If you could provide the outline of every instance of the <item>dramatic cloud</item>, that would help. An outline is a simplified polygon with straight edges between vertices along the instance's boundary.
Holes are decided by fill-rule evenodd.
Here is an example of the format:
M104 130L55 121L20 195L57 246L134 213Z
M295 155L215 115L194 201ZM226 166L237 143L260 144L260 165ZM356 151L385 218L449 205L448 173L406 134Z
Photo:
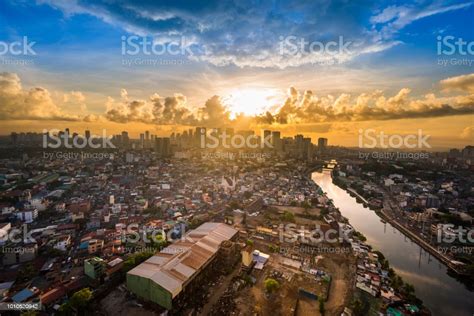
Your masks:
M239 67L280 68L294 67L310 64L332 65L349 61L360 55L381 52L401 43L395 34L401 29L413 22L423 18L468 7L471 3L457 4L453 5L418 1L417 5L393 6L370 0L362 2L341 0L335 1L322 0L316 1L297 0L290 3L283 1L252 1L248 2L236 1L167 1L45 0L39 2L46 3L61 10L68 17L79 14L86 14L94 16L110 24L118 26L130 33L153 37L157 42L166 43L180 40L185 37L192 51L189 59L207 62L217 66L235 65ZM325 44L336 41L338 46L320 50L318 44ZM308 50L312 43L317 43L315 50ZM348 45L346 50L340 38ZM372 17L368 16L366 12L373 12ZM302 40L306 46L301 49Z
M78 116L66 114L53 100L49 90L39 87L35 87L25 91L22 87L21 81L17 74L4 72L0 74L0 120L79 120ZM63 97L68 100L72 97L83 102L83 95L79 92L73 92L69 95Z
M440 83L441 88L445 91L463 91L471 93L474 93L474 73L470 74L464 75L453 77L452 77L442 80Z
M105 116L108 120L119 123L138 122L163 125L207 125L218 126L225 125L230 123L229 112L223 104L221 100L218 96L214 96L208 100L203 107L199 107L196 111L192 111L188 108L186 96L177 93L173 96L163 97L155 93L146 100L131 100L126 90L122 88L121 95L121 101L116 102L113 98L109 97L107 103L107 110Z
M87 111L86 98L82 92L74 91L63 93L54 92L53 95L61 95L60 101L55 102L49 91L40 87L35 87L28 90L23 89L20 79L15 73L0 73L0 120L54 120L94 122L103 121L122 123L138 122L147 124L168 125L202 126L217 127L230 125L241 128L262 124L306 124L340 122L438 117L474 114L474 105L473 74L464 75L450 78L440 81L440 87L445 91L460 91L468 93L441 97L431 93L418 97L412 97L410 88L402 88L396 95L387 96L380 90L358 94L354 96L348 93L320 96L310 90L301 92L292 86L288 90L286 100L272 111L255 116L240 114L234 117L232 112L219 96L212 96L202 105L190 105L183 94L177 93L171 96L164 96L154 93L146 99L136 99L131 97L126 89L121 89L119 101L108 96L105 106L106 110L102 116ZM259 102L249 99L250 104ZM71 107L76 111L67 111Z
M461 134L461 138L470 140L474 140L474 126L468 126L463 130Z
M438 117L456 115L465 115L474 114L474 94L449 97L436 97L434 93L428 94L421 98L410 98L411 89L403 88L395 96L387 97L380 91L375 91L371 93L363 93L354 97L349 94L344 93L336 97L331 95L319 97L309 90L304 92L301 97L295 89L291 88L287 99L283 106L274 114L268 113L257 117L258 122L264 124L278 123L282 124L289 123L307 123L349 121L388 120L418 118Z

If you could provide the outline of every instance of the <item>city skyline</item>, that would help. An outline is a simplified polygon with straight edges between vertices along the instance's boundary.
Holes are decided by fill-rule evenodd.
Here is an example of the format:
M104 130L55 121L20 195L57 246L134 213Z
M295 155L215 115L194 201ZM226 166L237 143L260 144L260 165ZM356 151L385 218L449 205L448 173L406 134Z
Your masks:
M44 128L107 129L116 134L126 127L132 135L148 129L159 136L201 125L247 129L277 129L287 136L303 131L313 138L321 136L332 139L334 145L357 146L357 130L373 128L389 134L411 134L420 128L430 135L433 148L445 149L470 145L474 137L473 70L472 31L473 2L453 1L390 4L370 1L361 6L343 2L307 3L303 1L293 5L262 3L256 7L245 4L205 5L198 9L193 4L129 3L103 3L44 1L38 3L5 1L1 4L0 117L0 134L33 130L39 132ZM231 15L255 17L245 26ZM49 32L37 32L39 24ZM16 18L27 14L29 19ZM218 27L224 20L226 27Z

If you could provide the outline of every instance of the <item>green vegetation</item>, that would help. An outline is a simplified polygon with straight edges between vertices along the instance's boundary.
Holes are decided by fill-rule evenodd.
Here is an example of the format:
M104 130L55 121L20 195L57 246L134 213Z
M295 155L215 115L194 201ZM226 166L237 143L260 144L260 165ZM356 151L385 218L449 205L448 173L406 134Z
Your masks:
M38 274L38 272L32 264L31 262L27 263L20 269L20 270L17 277L17 283L18 281L21 282L28 281L30 280Z
M160 207L150 207L146 209L145 208L144 213L147 214L153 215L155 216L162 217L163 215L163 213Z
M238 201L234 200L232 201L231 201L229 205L232 210L239 209L241 209L241 207Z
M269 245L268 247L270 252L275 253L279 252L279 247L275 245Z
M92 292L89 288L85 288L81 290L76 292L75 292L69 300L69 301L61 305L58 312L62 315L88 315L89 303L93 296Z
M129 271L139 264L143 262L149 258L154 255L154 252L148 251L146 252L138 252L133 254L125 261L123 266L122 269L125 273Z
M284 211L284 212L280 217L281 220L285 222L295 222L295 217L293 213L292 212Z
M306 210L310 209L311 208L311 204L307 201L303 201L302 203L301 201L301 207L302 207Z
M246 191L245 193L244 191L244 198L247 199L251 198L252 197L252 193L250 191Z
M195 218L192 218L189 224L189 229L191 230L196 228L202 224L203 222L204 224L204 220L199 218L193 217Z
M247 246L253 247L254 244L253 240L248 239L246 242Z
M378 256L378 260L381 265L382 269L387 270L389 270L390 266L388 261L380 251L374 251L374 253Z
M267 278L264 282L265 290L266 288L267 293L271 294L277 291L280 287L280 285L278 281L272 278Z
M367 240L365 236L361 233L357 231L356 231L352 234L356 237L361 241L364 242Z
M361 315L364 315L364 306L363 302L359 299L355 299L351 302L350 307L355 315L357 316Z
M319 310L321 314L322 315L324 316L325 314L325 303L323 298L321 297L320 296L318 300L319 302Z

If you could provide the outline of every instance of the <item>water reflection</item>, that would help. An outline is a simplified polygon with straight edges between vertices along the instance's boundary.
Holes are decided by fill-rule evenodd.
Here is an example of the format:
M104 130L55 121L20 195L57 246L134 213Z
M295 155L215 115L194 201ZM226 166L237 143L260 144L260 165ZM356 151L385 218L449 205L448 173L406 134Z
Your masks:
M436 259L388 223L383 223L375 212L357 203L355 199L342 189L333 184L329 172L316 172L312 174L312 178L333 201L334 205L339 208L342 214L349 219L350 223L367 238L367 242L375 249L381 251L389 261L392 267L408 282L415 286L417 296L421 298L434 315L467 315L472 316L474 312L474 292L469 291L464 285L447 274L447 268Z

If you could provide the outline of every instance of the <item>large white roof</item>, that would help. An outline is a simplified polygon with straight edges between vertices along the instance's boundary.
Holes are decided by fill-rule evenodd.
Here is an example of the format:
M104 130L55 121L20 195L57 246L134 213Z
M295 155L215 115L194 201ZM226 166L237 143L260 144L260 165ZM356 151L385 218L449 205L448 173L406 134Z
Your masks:
M222 241L231 239L237 232L237 230L225 224L208 222L189 232L182 239L177 241L164 249L127 273L129 274L147 278L159 285L171 293L173 298L180 293L184 285L195 276L196 272L200 270L217 252Z

